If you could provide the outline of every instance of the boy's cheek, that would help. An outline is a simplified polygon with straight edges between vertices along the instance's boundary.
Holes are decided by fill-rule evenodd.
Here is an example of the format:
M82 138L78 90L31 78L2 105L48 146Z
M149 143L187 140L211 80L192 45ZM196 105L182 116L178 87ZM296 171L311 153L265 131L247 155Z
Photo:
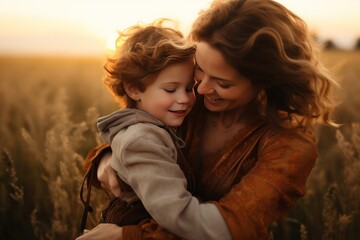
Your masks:
M195 105L196 99L195 92L192 92L189 97L190 101L190 105L191 107Z

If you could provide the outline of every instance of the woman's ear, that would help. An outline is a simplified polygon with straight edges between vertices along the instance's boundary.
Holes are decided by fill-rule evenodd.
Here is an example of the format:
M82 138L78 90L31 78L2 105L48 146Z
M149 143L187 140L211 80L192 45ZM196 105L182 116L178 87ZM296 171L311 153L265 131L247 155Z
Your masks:
M141 96L141 93L139 89L134 86L131 85L127 83L124 83L124 87L127 95L132 99L135 101L139 101Z

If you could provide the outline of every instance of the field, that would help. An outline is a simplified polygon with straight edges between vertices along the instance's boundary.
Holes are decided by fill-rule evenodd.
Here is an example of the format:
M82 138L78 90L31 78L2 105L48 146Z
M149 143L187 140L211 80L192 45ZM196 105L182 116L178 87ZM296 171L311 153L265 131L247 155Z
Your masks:
M83 206L79 198L79 192L83 177L82 162L89 149L99 143L95 123L97 117L117 109L117 105L102 83L103 71L103 58L71 57L30 57L0 56L0 145L1 149L0 170L0 240L25 239L73 239L78 235ZM301 199L287 217L273 226L273 237L280 240L311 239L356 239L360 234L360 76L360 52L334 51L323 52L322 57L338 78L340 85L335 94L340 103L334 115L337 121L342 124L338 129L318 126L318 141L319 159L309 179L307 195ZM102 205L94 204L97 208L89 217L88 228L96 225ZM97 199L92 199L93 203L101 202L96 191Z

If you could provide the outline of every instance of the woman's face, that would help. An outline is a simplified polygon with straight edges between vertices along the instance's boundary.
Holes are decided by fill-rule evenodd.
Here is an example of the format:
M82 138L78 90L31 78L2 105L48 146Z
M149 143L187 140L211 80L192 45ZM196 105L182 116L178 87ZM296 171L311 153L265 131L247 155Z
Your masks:
M226 62L221 52L211 46L205 42L198 42L195 56L197 64L195 70L195 78L199 83L197 90L199 94L204 95L204 104L207 109L214 112L219 112L238 109L242 110L249 106L250 102L257 96L257 90L250 80L242 76Z

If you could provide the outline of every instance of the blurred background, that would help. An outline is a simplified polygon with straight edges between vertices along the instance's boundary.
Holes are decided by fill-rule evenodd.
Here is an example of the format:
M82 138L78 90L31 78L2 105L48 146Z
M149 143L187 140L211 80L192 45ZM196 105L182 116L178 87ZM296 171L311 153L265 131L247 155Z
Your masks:
M105 49L112 46L117 30L121 30L138 22L148 22L160 17L168 17L178 20L183 33L188 33L192 22L196 18L198 11L208 6L211 1L207 0L174 0L170 1L162 0L153 0L149 1L143 0L122 1L110 0L94 0L90 1L82 0L1 0L0 5L0 52L7 54L40 54L47 55L51 54L86 55L102 55ZM358 11L360 7L360 2L355 0L345 0L341 1L331 0L319 0L315 1L307 0L296 1L290 0L277 0L281 3L305 19L309 25L310 29L315 33L322 42L330 40L341 49L352 49L360 36L360 15Z
M98 116L110 113L118 108L111 95L103 85L103 64L107 54L113 50L117 32L139 22L148 23L159 17L167 17L177 20L181 31L187 35L199 11L210 4L210 0L135 0L129 1L99 0L0 0L0 145L1 149L0 170L0 240L23 239L73 239L78 235L83 206L78 197L83 175L82 164L88 151L99 142L95 123ZM319 159L309 179L307 194L283 220L274 224L272 231L274 239L356 239L360 234L360 112L360 0L300 0L277 0L303 18L321 47L321 56L326 65L338 79L340 87L334 93L339 103L334 115L337 121L342 124L338 129L318 126L318 139ZM97 224L103 200L101 192L93 194L94 213L89 214L88 229Z

